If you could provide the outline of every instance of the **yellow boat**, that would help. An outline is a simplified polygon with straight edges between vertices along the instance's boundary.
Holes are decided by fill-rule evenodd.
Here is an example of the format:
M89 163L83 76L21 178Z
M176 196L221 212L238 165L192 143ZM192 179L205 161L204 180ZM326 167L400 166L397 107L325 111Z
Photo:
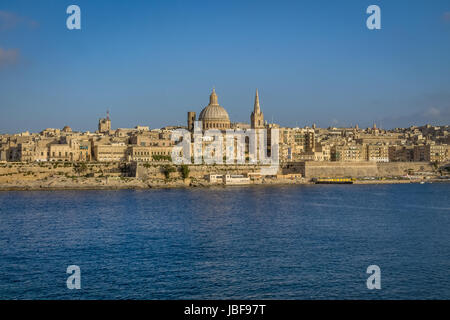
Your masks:
M317 184L353 184L354 180L355 179L349 178L313 178L312 181Z

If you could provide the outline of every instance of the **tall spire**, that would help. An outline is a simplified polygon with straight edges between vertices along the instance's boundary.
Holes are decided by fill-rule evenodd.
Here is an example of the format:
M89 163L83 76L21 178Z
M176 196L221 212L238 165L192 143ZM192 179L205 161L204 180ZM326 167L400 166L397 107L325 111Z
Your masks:
M251 114L251 128L253 129L257 129L264 128L264 116L260 109L259 96L257 88L256 90L254 108L253 112Z
M258 89L256 89L256 92L254 106L254 112L255 114L259 114L260 112L260 107L259 100Z
M211 94L210 97L210 103L208 104L213 105L218 105L218 97L216 93L215 94L215 89L214 86Z

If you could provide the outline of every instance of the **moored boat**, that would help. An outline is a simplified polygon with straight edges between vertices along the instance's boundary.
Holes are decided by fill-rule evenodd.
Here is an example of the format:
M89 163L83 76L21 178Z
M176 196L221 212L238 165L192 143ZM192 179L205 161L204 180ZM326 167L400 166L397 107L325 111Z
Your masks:
M313 178L312 181L316 184L353 184L354 180L355 179L349 178Z

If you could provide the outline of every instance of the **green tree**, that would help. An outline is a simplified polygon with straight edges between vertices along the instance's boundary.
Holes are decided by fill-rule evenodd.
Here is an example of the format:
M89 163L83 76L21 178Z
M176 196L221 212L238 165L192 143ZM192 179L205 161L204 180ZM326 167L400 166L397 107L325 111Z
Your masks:
M165 176L166 179L169 179L170 177L170 173L175 172L176 172L176 171L175 167L174 167L170 165L165 165L163 168L163 172Z
M152 155L153 160L158 161L172 161L170 155Z
M87 171L87 165L84 163L79 164L75 165L74 170L75 172L79 175Z
M189 176L190 171L189 167L185 164L181 165L181 171L182 177L183 179L187 179Z

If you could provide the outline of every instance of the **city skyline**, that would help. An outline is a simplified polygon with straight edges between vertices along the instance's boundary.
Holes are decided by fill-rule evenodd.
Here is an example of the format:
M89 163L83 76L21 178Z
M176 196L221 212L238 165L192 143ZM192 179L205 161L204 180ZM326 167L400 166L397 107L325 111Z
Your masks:
M310 123L306 123L302 126L297 123L293 126L287 126L276 122L271 119L265 119L264 122L268 124L274 124L283 128L310 128L314 127L321 128L371 128L376 127L384 130L391 131L395 129L404 129L412 127L421 127L430 125L438 127L444 127L449 125L447 124L434 124L433 122L421 123L416 124L416 123L401 127L400 126L388 128L382 126L382 120L374 121L366 126L360 126L359 123L345 124L339 124L338 122L334 122L326 126L319 126L314 122ZM34 133L38 133L50 129L62 129L67 127L76 132L94 132L98 131L97 120L110 119L111 123L116 122L120 123L120 119L114 119L111 116L111 111L109 108L104 111L103 115L99 115L97 118L93 118L89 120L93 125L84 129L75 128L69 123L65 123L55 126L45 126L36 130L32 130L26 129L22 131L4 132L0 131L0 134L7 135L11 135L20 134L25 132ZM184 123L179 121L175 124L171 123L167 123L158 127L151 127L145 122L137 120L135 123L127 127L118 125L111 125L111 129L120 129L135 128L143 126L153 129L158 129L174 127L188 127L186 124L186 119L184 119ZM246 120L238 121L234 119L229 121L233 124L246 124L251 125L251 120L250 117ZM201 109L208 104L205 103L204 106L196 109ZM434 110L429 110L431 116L433 111ZM434 114L434 116L438 116L441 114ZM258 89L256 89L257 94L258 96ZM216 89L213 86L213 91Z
M147 125L153 128L175 125L185 125L186 110L199 110L207 104L205 93L215 86L221 97L221 104L228 110L234 122L249 122L248 111L253 107L254 91L258 87L266 120L288 127L302 127L316 123L318 127L347 127L351 126L370 127L374 122L386 129L416 125L445 125L450 123L450 63L448 57L450 50L450 6L444 1L436 1L431 4L377 1L382 11L382 30L370 31L365 25L367 3L363 1L304 3L285 2L276 6L263 1L257 3L229 1L225 4L201 2L192 3L170 2L159 3L135 2L132 6L120 3L77 1L82 13L82 30L68 30L65 25L67 2L55 5L48 1L32 4L22 1L5 1L0 8L0 133L37 132L49 127L57 128L67 125L78 131L93 131L97 120L109 109L116 128Z

